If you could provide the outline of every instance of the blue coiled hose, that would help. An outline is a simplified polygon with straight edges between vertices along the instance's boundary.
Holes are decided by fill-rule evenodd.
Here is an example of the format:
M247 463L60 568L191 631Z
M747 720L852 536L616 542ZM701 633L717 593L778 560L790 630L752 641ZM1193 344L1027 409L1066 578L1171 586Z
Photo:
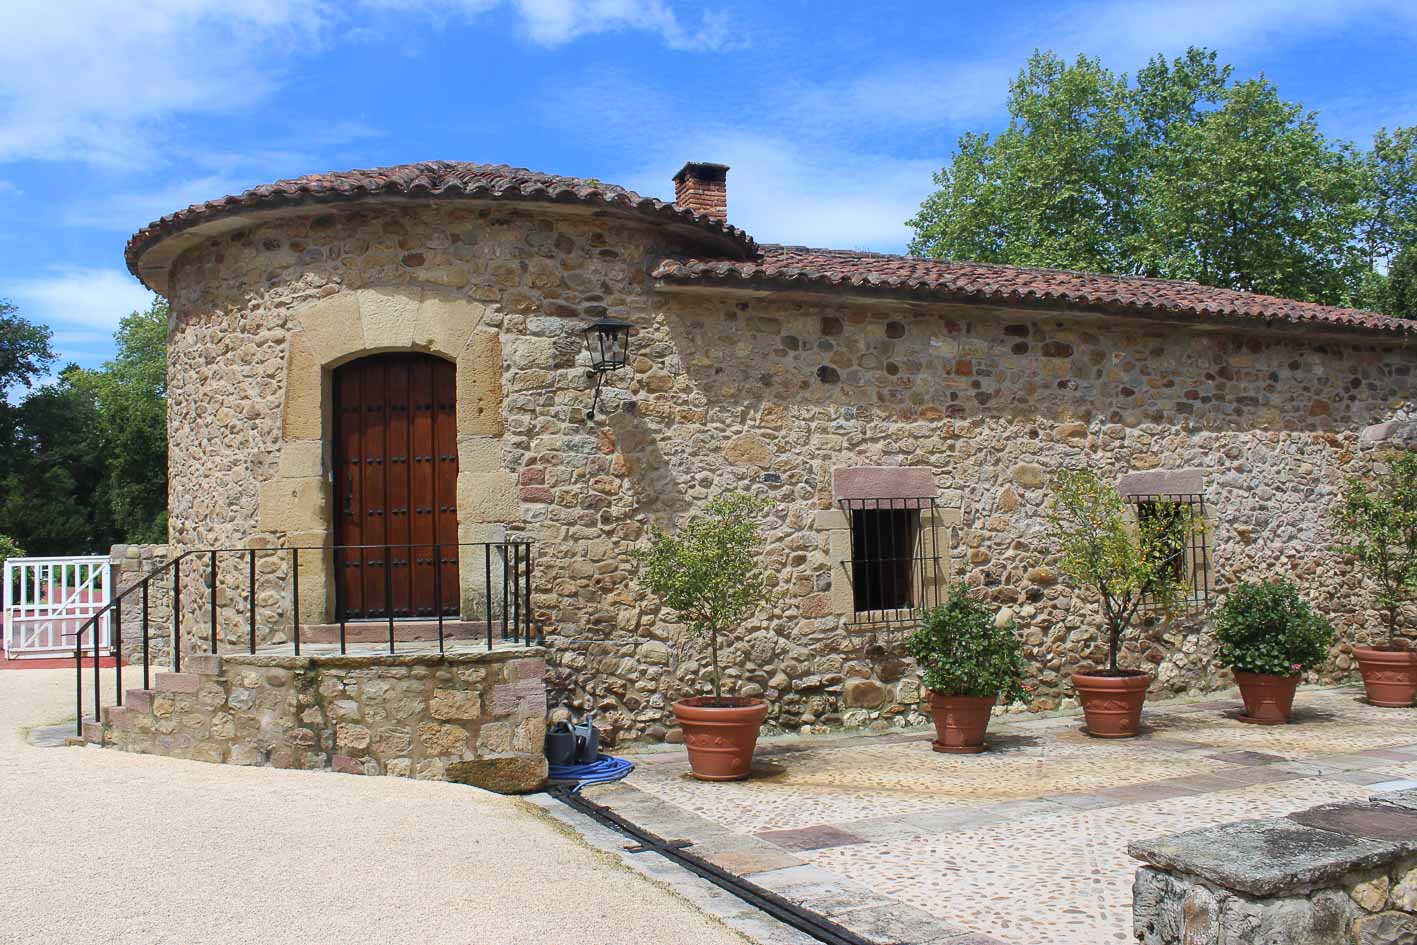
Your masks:
M548 778L553 781L576 782L571 789L571 793L577 793L584 787L588 785L609 783L623 779L633 770L635 764L625 759L610 756L600 753L594 762L575 765L549 765Z

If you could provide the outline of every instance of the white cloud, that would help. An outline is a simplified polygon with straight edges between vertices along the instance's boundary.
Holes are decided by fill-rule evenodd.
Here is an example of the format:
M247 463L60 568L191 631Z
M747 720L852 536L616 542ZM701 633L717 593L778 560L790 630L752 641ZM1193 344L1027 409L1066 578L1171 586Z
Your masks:
M226 114L267 101L302 59L357 36L386 36L453 18L492 24L496 8L509 5L529 41L555 47L585 35L623 30L647 31L675 49L714 49L730 44L723 19L706 12L695 26L684 24L664 0L413 0L89 0L7 0L0 8L0 163L24 159L69 160L123 168L147 167L163 159L163 132L184 116ZM407 14L392 22L389 13Z
M154 159L156 142L166 120L186 114L223 112L260 102L276 87L279 78L270 61L298 43L314 42L322 26L321 8L284 0L72 0L58 4L37 0L0 3L0 87L0 161L21 159L78 160L104 165L135 166Z
M1417 7L1408 0L1194 0L1138 3L1133 0L1095 0L1057 5L1049 14L1003 15L981 47L955 43L948 57L897 63L825 87L785 89L781 111L799 126L836 129L923 128L972 121L1001 113L1010 82L1033 49L1048 49L1068 59L1080 54L1099 57L1109 69L1133 73L1155 55L1178 56L1189 46L1204 46L1225 52L1243 48L1247 55L1323 35L1354 22L1370 22L1390 31L1417 32Z
M657 33L665 44L674 49L713 50L736 44L724 16L706 11L697 27L686 27L669 5L661 0L516 0L515 4L522 18L525 31L534 42L549 46L561 45L583 35L630 29Z
M131 233L164 215L172 213L194 204L241 192L246 188L230 177L212 175L174 181L158 190L136 193L118 193L97 200L89 199L74 204L62 212L62 220L66 225L94 227L118 232Z
M7 195L13 195L18 196L23 195L23 191L12 181L0 179L0 196Z
M28 320L47 324L59 330L92 331L114 331L125 314L149 307L155 297L126 272L108 268L65 268L46 275L12 280L0 285L0 297L7 298L18 306L22 315Z

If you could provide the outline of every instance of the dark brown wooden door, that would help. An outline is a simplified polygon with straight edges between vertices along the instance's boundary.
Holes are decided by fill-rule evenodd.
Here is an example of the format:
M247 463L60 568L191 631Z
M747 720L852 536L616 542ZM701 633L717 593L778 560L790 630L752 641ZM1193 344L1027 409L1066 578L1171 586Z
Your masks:
M333 376L336 540L337 606L346 619L388 618L390 605L395 618L436 617L440 604L443 615L458 614L456 390L454 365L432 355L399 353L366 357L336 369Z

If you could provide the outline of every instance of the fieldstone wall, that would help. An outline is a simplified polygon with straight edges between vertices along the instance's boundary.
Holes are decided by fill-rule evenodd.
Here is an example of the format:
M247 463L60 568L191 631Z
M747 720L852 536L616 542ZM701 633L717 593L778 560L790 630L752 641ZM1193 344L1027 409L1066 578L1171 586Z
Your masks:
M137 584L168 562L168 545L113 545L109 554L115 597ZM151 665L166 667L171 663L172 612L171 577L164 576L149 583L147 608L148 624L148 647ZM135 591L114 610L120 611L122 653L126 662L140 666L143 658L143 600L141 591Z
M1245 821L1130 846L1132 855L1151 864L1138 870L1134 884L1134 936L1142 945L1231 945L1258 943L1293 945L1407 945L1417 940L1417 790L1376 796L1371 803L1323 805L1284 819Z
M765 562L779 599L731 633L725 654L730 687L771 701L771 724L786 730L843 724L881 728L923 720L920 687L902 648L905 629L854 625L842 525L831 484L835 469L866 466L919 466L935 478L937 535L950 577L969 583L1017 618L1028 645L1036 709L1068 701L1067 675L1106 658L1096 606L1057 577L1044 534L1048 475L1058 467L1087 465L1116 480L1136 471L1190 469L1203 475L1216 591L1246 576L1289 576L1339 624L1343 637L1323 678L1351 670L1350 645L1375 639L1381 622L1361 584L1333 553L1325 514L1346 474L1369 470L1390 440L1360 438L1364 429L1410 417L1413 350L1390 339L1277 325L1185 325L1099 314L847 298L837 294L664 289L647 274L677 238L643 223L565 209L403 202L291 216L195 246L174 263L170 352L171 524L174 546L316 544L329 541L327 371L364 352L430 349L458 361L460 518L464 541L526 536L536 542L535 612L546 628L553 702L593 710L614 737L675 739L670 702L707 685L707 660L678 646L678 630L635 585L628 549L722 491L744 488L771 497ZM1124 658L1156 672L1158 691L1191 692L1227 684L1202 614L1137 629ZM594 422L581 325L606 313L635 325L630 369L610 377ZM284 640L289 624L288 564L272 555L258 597L263 643ZM221 635L237 646L246 636L239 567L218 576ZM328 618L328 570L301 562L305 619ZM207 623L199 601L184 626L203 649Z
M189 657L187 672L157 674L153 690L128 690L123 707L106 707L104 725L89 732L90 738L121 750L212 762L457 781L509 794L538 789L547 774L543 748L546 710L544 650L518 647L504 650L415 655L286 657L237 655Z

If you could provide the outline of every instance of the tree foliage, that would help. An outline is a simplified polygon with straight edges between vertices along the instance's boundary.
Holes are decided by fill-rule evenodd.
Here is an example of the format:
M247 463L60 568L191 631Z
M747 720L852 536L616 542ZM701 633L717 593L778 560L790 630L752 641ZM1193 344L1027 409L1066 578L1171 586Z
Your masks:
M1202 526L1188 507L1178 507L1176 514L1144 516L1129 515L1119 491L1089 470L1065 470L1054 475L1051 500L1047 512L1051 542L1060 554L1058 569L1080 586L1097 594L1108 632L1110 673L1119 674L1118 658L1122 639L1144 602L1162 614L1177 612L1185 597L1184 577L1175 567L1174 550L1178 543L1184 546Z
M711 499L703 514L683 523L672 536L657 527L652 529L649 547L631 550L631 557L641 565L637 581L669 608L691 633L707 642L711 658L713 692L716 699L723 699L719 636L771 597L757 560L762 542L758 518L771 506L767 499L742 493L731 493Z
M998 697L1001 705L1027 698L1027 691L1023 684L1023 645L1012 620L1000 626L994 612L962 585L953 585L944 605L928 610L923 616L921 626L907 639L907 650L916 663L927 688L943 696Z
M1215 628L1219 646L1217 656L1222 663L1242 672L1286 676L1294 675L1323 662L1335 638L1333 627L1300 597L1298 589L1289 581L1277 580L1257 583L1243 582L1229 593L1216 610Z
M1417 234L1417 136L1412 128L1379 132L1369 153L1327 138L1304 106L1286 101L1264 76L1239 80L1210 51L1193 48L1171 62L1157 56L1131 79L1107 70L1098 59L1081 56L1070 64L1051 53L1036 52L1009 87L1010 124L996 136L968 134L959 139L952 162L935 175L936 189L913 219L912 253L932 257L1168 278L1334 304L1364 304L1401 312L1387 285L1389 268Z
M52 382L37 387L16 403L6 403L5 449L0 452L0 532L9 534L35 554L66 554L105 549L114 542L160 542L166 540L166 437L165 392L167 307L162 301L145 311L132 313L123 319L116 337L116 356L97 371L67 365ZM47 348L48 329L0 333L0 362L27 365L20 382L32 387L54 358ZM42 336L46 342L42 357L33 339Z
M1352 556L1377 585L1376 601L1384 614L1391 645L1397 645L1402 605L1417 593L1417 454L1410 452L1392 452L1383 457L1386 468L1372 483L1356 475L1347 479L1340 502L1333 510L1332 524L1341 541L1337 549Z

